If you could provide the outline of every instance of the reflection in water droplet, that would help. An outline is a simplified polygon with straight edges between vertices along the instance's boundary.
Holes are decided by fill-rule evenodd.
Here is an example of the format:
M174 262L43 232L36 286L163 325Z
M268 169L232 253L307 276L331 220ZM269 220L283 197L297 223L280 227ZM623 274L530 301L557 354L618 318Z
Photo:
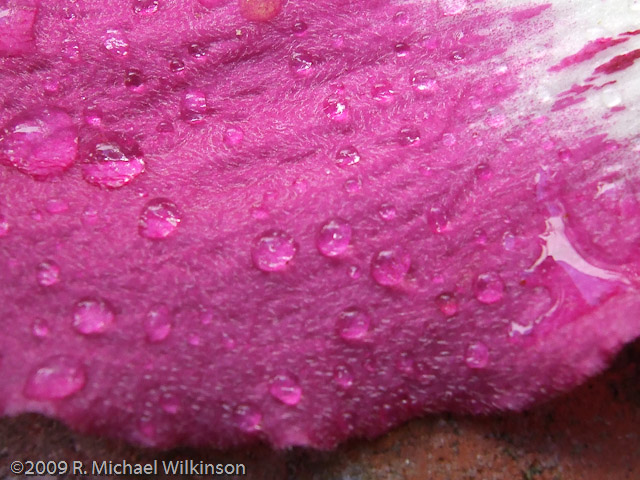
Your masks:
M398 143L402 146L415 146L419 145L420 141L420 133L419 129L412 127L402 127L398 133Z
M413 74L411 78L411 85L415 92L422 95L427 95L435 93L438 89L438 84L435 78L434 74L426 72L418 71Z
M292 236L283 231L277 230L270 230L263 233L254 244L252 251L252 259L255 266L262 271L269 272L280 271L285 270L293 259L297 251L297 246Z
M346 389L350 388L353 385L354 381L353 375L348 367L343 365L339 365L335 370L334 374L334 378L337 384L343 388Z
M317 248L324 256L332 257L340 255L346 252L349 246L352 233L351 226L345 220L339 219L333 219L322 226L316 241Z
M395 52L397 57L404 57L408 55L410 50L410 48L408 44L404 43L398 43L394 46L394 50Z
M298 36L299 37L304 36L308 28L307 24L303 21L297 21L293 26L292 30L293 30L294 35Z
M354 194L361 190L362 185L361 181L359 177L355 178L351 178L346 180L344 186L346 191L351 194Z
M484 368L488 364L489 354L489 349L484 343L478 342L470 345L467 349L466 354L465 361L468 367L475 369L480 369Z
M381 205L378 212L381 218L387 221L390 221L396 218L397 212L396 208L394 205L386 203L386 204Z
M403 247L396 245L380 251L373 257L371 265L371 273L375 281L379 284L385 286L389 286L396 285L403 281L410 268L411 262L409 254L405 251Z
M361 158L359 152L354 146L350 145L346 145L339 149L336 155L336 164L341 167L350 166L354 165L360 162Z
M234 413L236 426L242 431L248 433L252 433L261 430L262 415L256 407L252 405L243 404L237 406Z
M184 94L181 105L181 114L183 119L189 123L194 124L202 123L208 110L207 102L205 93L201 90L190 88Z
M161 198L151 200L147 203L143 210L138 223L140 235L146 238L153 239L164 239L176 231L182 219L181 214L175 204L169 200Z
M115 316L113 310L104 300L97 298L85 298L76 303L73 314L73 327L80 333L86 335L91 335L103 333L114 323Z
M323 110L326 116L331 120L338 123L346 123L349 119L349 110L348 105L344 99L336 97L329 97L324 101L323 106Z
M157 343L166 339L170 333L172 328L172 321L171 314L168 307L162 304L156 304L148 311L145 321L146 338L151 343Z
M129 149L114 142L110 143L100 143L95 146L95 150L89 157L90 163L85 164L83 168L83 177L88 183L105 188L119 188L129 183L143 172L145 168L145 163L137 146L131 145Z
M157 12L159 8L159 0L133 0L132 5L133 10L136 14L145 15L149 15Z
M131 68L126 71L124 81L125 86L133 90L139 90L143 88L144 82L143 74L139 69Z
M450 230L450 224L448 215L445 210L439 207L432 207L429 212L427 217L429 226L434 233L442 233Z
M391 84L388 80L380 80L373 85L371 90L371 94L374 100L379 103L385 105L389 104L393 102L395 93Z
M366 338L371 322L369 316L362 311L356 308L350 308L340 313L337 323L338 334L345 340L350 341L360 341Z
M453 294L447 293L441 293L436 299L436 303L438 307L443 314L448 317L455 315L458 311L458 303Z
M59 282L59 277L60 271L59 267L55 262L51 261L46 261L39 264L37 268L36 275L37 281L41 286L46 287L54 285Z
M489 272L479 275L475 283L475 295L478 300L479 301L486 304L492 304L502 300L504 292L504 284L496 272Z
M350 265L347 270L347 274L351 279L356 280L360 278L361 276L361 272L360 268L356 265Z
M244 135L243 131L239 128L235 127L230 127L225 130L223 137L223 142L228 146L232 146L239 145L243 141Z
M27 397L39 400L50 400L66 398L79 391L86 385L86 374L83 366L76 360L70 357L64 356L57 356L48 359L29 375L23 391L24 395Z
M275 377L270 386L269 390L272 396L288 406L293 406L299 403L302 397L302 390L299 385L297 379L288 374L280 374Z
M115 29L109 29L106 34L103 38L103 45L106 50L110 53L116 56L126 57L129 53L129 42L127 38L124 33L119 30Z

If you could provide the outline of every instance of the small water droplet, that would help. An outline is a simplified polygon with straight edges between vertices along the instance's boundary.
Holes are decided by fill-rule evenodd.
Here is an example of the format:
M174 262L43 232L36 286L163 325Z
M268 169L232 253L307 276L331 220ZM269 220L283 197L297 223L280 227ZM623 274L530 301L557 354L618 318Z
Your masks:
M334 374L334 379L339 386L345 389L349 388L353 385L354 381L353 375L348 367L343 365L340 365L336 367Z
M230 127L225 130L223 135L223 139L224 143L228 146L232 146L239 145L243 141L244 135L243 131L239 128L235 127Z
M161 342L167 338L171 331L172 327L172 320L169 308L163 304L155 304L147 313L145 323L146 338L151 343L156 343Z
M429 212L427 216L427 221L431 229L435 233L442 233L450 230L451 229L448 215L444 209L440 207L432 207Z
M150 239L164 239L176 231L182 219L181 214L176 205L168 199L156 198L147 203L142 212L138 223L140 236Z
M82 220L85 225L93 225L97 222L98 218L98 210L95 208L91 206L87 206L84 210Z
M171 72L176 73L180 73L184 71L185 69L185 64L182 60L178 59L171 59L169 62L169 68Z
M371 273L375 281L379 284L385 286L397 285L403 281L410 268L411 262L409 254L400 246L393 246L380 251L373 257L371 264Z
M323 103L323 110L326 116L331 120L338 123L346 123L349 119L349 108L347 103L345 99L336 97L328 97Z
M32 332L35 337L42 339L48 336L50 331L48 323L42 319L36 319L32 326Z
M487 237L486 232L482 229L475 229L473 233L473 241L478 245L486 245L488 240Z
M478 301L487 304L492 304L498 302L503 298L504 290L504 284L496 272L489 272L479 275L475 283L475 294Z
M174 127L171 121L167 120L166 120L159 122L156 127L156 131L160 133L171 133L175 131Z
M347 274L351 279L356 280L360 278L361 276L361 269L356 265L350 265L347 270Z
M484 181L489 180L492 176L492 172L491 168L488 164L484 163L481 163L475 168L474 173L476 177L479 181Z
M8 162L20 171L35 177L43 177L61 173L73 164L76 158L78 137L77 129L71 117L64 111L57 109L37 109L17 116L13 119L0 138L0 156L4 157Z
M83 177L89 184L107 188L119 188L129 183L144 171L145 167L145 163L142 158L142 154L136 145L131 145L127 147L122 146L117 143L114 142L110 143L98 143L93 151L89 156L90 163L85 164L83 168Z
M36 277L39 284L44 287L53 286L59 282L60 267L54 262L50 260L49 261L45 261L39 264L36 271Z
M337 165L342 167L355 165L360 162L361 158L359 152L354 146L350 145L346 145L341 147L336 154L335 160Z
M190 55L197 60L203 61L207 55L207 48L204 46L197 43L193 43L188 46L187 50Z
M57 199L49 199L45 205L45 209L51 214L59 214L64 212L68 210L69 204L65 200Z
M292 236L283 231L277 230L270 230L263 233L255 242L252 251L252 259L255 266L259 269L265 272L272 272L285 270L293 259L297 251L297 246Z
M67 356L56 356L49 359L32 372L27 380L23 392L25 396L31 398L39 400L50 400L66 398L79 391L86 385L86 374L83 366L76 360Z
M399 25L405 25L408 23L409 19L409 15L404 11L397 11L393 18L393 22Z
M8 234L9 228L9 224L8 220L5 215L1 214L0 215L0 238L5 236Z
M368 315L362 311L356 308L350 308L340 313L337 323L338 332L341 338L348 341L361 341L366 338L370 327L371 321Z
M388 80L379 80L372 86L371 93L372 96L375 101L381 104L387 105L393 102L395 93L391 84Z
M292 30L294 34L295 35L299 37L304 36L308 28L307 24L303 21L298 21L294 23Z
M410 46L407 44L402 42L400 43L395 44L394 49L395 52L397 57L404 57L408 55L410 51Z
M272 396L286 405L293 406L298 404L302 397L302 390L297 380L294 376L287 374L280 374L275 377L271 383L269 391Z
M407 126L400 129L398 133L398 143L402 146L415 146L419 145L420 141L420 132L418 128L412 127Z
M144 84L144 80L142 72L140 70L133 68L126 70L124 81L125 86L133 90L140 90Z
M207 102L205 93L202 91L197 89L189 88L184 94L181 105L181 114L183 119L189 123L194 124L202 123L208 110Z
M262 415L256 407L252 405L243 404L237 406L234 413L236 426L242 431L248 433L252 433L261 430Z
M383 220L390 221L396 218L397 212L396 208L393 204L386 203L381 205L378 211L379 215Z
M188 341L189 345L196 347L201 345L201 340L200 336L196 334L193 334L189 336Z
M448 317L456 315L458 312L458 303L454 295L450 293L441 293L436 299L436 303L438 307L443 314Z
M99 334L104 332L114 323L115 317L112 307L104 300L99 298L84 298L75 304L73 315L73 327L80 333L87 335Z
M133 0L132 6L134 13L142 15L149 15L157 12L159 8L159 0Z
M61 51L64 56L71 62L76 62L80 60L80 49L78 43L71 39L65 39L62 44Z
M315 242L320 253L328 257L334 257L345 253L348 249L352 233L351 226L345 220L339 219L333 219L322 226Z
M351 178L346 180L344 186L346 191L350 194L354 194L361 190L362 184L362 183L359 177L355 178Z
M413 74L411 78L411 85L414 91L419 94L424 95L429 95L435 93L438 89L438 83L435 77L432 73L422 71L418 71Z
M314 65L314 59L308 52L304 51L296 51L291 54L289 65L292 72L301 77L307 77L312 73Z
M344 43L344 38L341 34L335 33L333 33L330 38L331 38L331 42L334 48L338 49L342 47Z
M465 361L468 367L475 369L480 369L484 368L488 364L489 356L489 349L484 343L478 342L472 344L467 347Z
M129 41L125 35L120 30L114 29L108 29L106 34L103 38L103 45L106 50L110 53L116 56L124 57L128 56L129 52Z

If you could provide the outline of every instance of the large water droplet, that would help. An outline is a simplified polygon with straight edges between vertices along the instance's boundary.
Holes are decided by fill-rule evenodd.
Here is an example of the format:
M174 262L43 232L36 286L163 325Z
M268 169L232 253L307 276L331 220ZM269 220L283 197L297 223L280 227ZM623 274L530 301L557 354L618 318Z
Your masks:
M317 247L320 253L328 257L332 257L340 255L346 252L349 246L352 233L351 226L345 220L339 219L333 219L322 226L316 241Z
M77 129L69 115L60 109L40 109L16 116L0 136L0 162L10 164L22 172L37 177L41 177L60 173L69 167L75 161L77 150Z
M194 124L202 123L208 110L207 102L205 93L202 90L190 88L184 94L181 105L181 114L183 119L189 123Z
M354 165L360 162L361 158L359 152L353 145L346 145L339 149L336 155L336 164L341 167L350 166Z
M145 323L146 338L151 343L156 343L161 342L167 338L171 331L172 327L172 320L169 308L166 305L158 304L151 307L146 316Z
M252 259L255 266L259 269L266 272L282 271L288 266L293 259L297 251L297 246L292 236L283 231L277 230L270 230L263 233L255 242L252 251Z
M488 364L489 354L489 349L484 343L478 342L472 344L467 347L465 361L468 367L475 369L480 369L484 368Z
M173 233L178 227L182 219L181 214L176 205L168 199L159 198L151 200L147 203L142 212L138 223L140 235L146 238L153 239L164 239Z
M256 407L252 405L243 404L237 406L234 413L235 418L235 422L239 429L244 432L249 433L257 432L261 429L262 415Z
M39 264L36 271L36 277L38 282L41 286L46 287L54 285L59 282L60 267L54 262L50 260L49 261L45 261Z
M314 59L308 52L304 51L296 51L291 54L290 62L289 63L291 71L295 74L301 77L308 77L312 73L314 65Z
M368 315L364 312L356 308L350 308L340 313L337 323L338 334L345 340L350 341L360 341L366 338L369 331L371 321Z
M498 302L503 298L504 290L504 284L496 272L489 272L479 275L475 283L475 294L478 301L487 304L492 304Z
M269 390L272 396L287 405L294 406L300 402L302 395L302 390L296 378L288 374L280 374L275 377L270 386Z
M104 332L114 323L115 317L112 307L104 300L99 298L84 298L75 304L73 316L73 327L80 333L87 335L99 334Z
M93 151L89 156L90 163L85 164L83 168L83 177L89 183L98 186L108 188L119 188L129 183L144 171L145 167L145 163L142 157L142 153L136 145L130 145L126 147L114 142L107 143L98 143Z
M240 13L248 20L258 22L267 22L273 19L281 12L283 5L283 0L239 0L239 5Z
M76 360L70 357L64 356L57 356L49 359L32 372L27 380L23 392L25 396L39 400L50 400L66 398L79 391L85 386L86 380L86 374L83 366Z
M393 246L380 251L373 257L371 264L371 273L375 281L379 284L385 286L389 286L396 285L402 282L409 270L411 263L409 254L400 246Z
M349 119L349 110L348 105L345 99L334 96L326 98L323 104L323 110L326 116L331 120L338 123L346 123Z
M374 100L379 103L384 105L389 104L393 102L395 93L391 84L388 80L380 80L373 85L371 90L371 94Z
M129 53L129 41L125 34L119 30L115 29L108 29L106 34L103 38L103 46L107 51L115 56L126 57Z

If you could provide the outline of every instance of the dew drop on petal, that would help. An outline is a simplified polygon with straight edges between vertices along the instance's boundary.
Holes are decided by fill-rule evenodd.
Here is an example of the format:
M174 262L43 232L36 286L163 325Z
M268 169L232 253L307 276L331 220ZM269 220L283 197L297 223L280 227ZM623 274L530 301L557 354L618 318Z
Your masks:
M208 107L205 93L201 90L192 88L188 88L185 92L182 99L181 108L181 117L187 122L191 124L197 124L201 123L205 120L205 116L208 110Z
M86 335L91 335L103 333L114 323L115 315L111 306L105 300L98 298L84 298L75 304L73 314L73 327L80 333Z
M36 319L33 323L32 328L32 332L35 337L41 339L45 338L49 335L50 329L48 324L45 320L41 319Z
M8 233L10 227L9 224L8 219L2 214L0 214L0 238L6 236Z
M115 142L97 143L94 150L89 156L88 161L83 167L83 177L88 183L105 188L119 188L131 182L145 170L145 163L142 157L142 153L136 145L131 145L126 147Z
M119 30L115 29L108 29L103 39L103 47L112 55L120 57L126 57L129 53L129 41L125 34Z
M475 369L480 369L484 368L488 364L489 356L489 349L484 343L478 342L469 345L466 351L465 361L468 367Z
M138 224L138 229L141 236L150 239L164 239L176 231L182 220L182 216L176 205L168 199L161 198L157 198L148 202L145 206L140 216Z
M316 241L316 245L321 254L330 257L339 256L347 251L351 239L352 229L349 223L341 219L333 219L322 226Z
M498 274L494 272L487 272L489 273L484 273L478 276L474 287L477 300L485 304L492 304L502 300L504 293L504 284Z
M402 127L399 131L397 136L398 142L401 146L415 146L419 145L420 141L420 130L414 127Z
M348 308L339 314L337 324L337 329L341 338L347 341L360 341L366 338L370 327L371 321L368 315L364 312L356 308Z
M159 0L133 0L132 6L134 13L141 15L150 15L157 12L159 8Z
M338 150L335 160L337 165L342 167L355 165L360 162L361 158L359 152L354 146L350 145L345 145Z
M46 287L53 286L59 282L60 269L58 265L53 261L49 260L41 263L37 266L36 273L36 277L38 282L40 286Z
M349 388L353 385L354 381L353 375L348 367L343 365L339 365L334 372L334 379L337 384L341 387L345 389Z
M223 137L223 142L228 146L235 146L240 144L244 138L244 134L242 130L236 127L230 127L225 130Z
M374 100L380 104L386 105L393 102L395 93L391 84L388 80L380 80L373 84L371 91L371 94Z
M262 271L267 272L281 271L287 268L297 252L297 246L292 236L285 232L280 230L270 230L265 232L255 241L252 251L252 259L255 266Z
M415 92L421 95L429 95L435 93L438 89L438 83L433 74L426 72L419 71L414 73L411 77L411 86Z
M269 389L270 394L275 398L286 405L293 406L300 402L302 395L302 390L296 378L288 374L280 374L275 377L272 382Z
M393 204L386 203L381 205L378 211L381 218L386 221L390 221L396 218L397 212L396 208Z
M296 75L302 77L307 77L312 73L314 65L314 59L308 52L304 51L296 51L291 54L289 65L292 72Z
M79 391L86 385L86 375L84 367L75 359L67 356L57 356L48 359L31 373L28 378L23 391L24 395L27 397L39 400L52 400L66 398Z
M450 293L441 293L436 299L436 303L439 309L445 316L449 317L454 315L458 313L458 303L454 295Z
M332 121L338 123L346 123L349 119L349 108L347 102L343 98L335 97L328 97L323 103L323 111L328 118Z
M248 433L252 433L261 430L262 416L260 412L254 405L242 404L237 406L234 412L235 422L238 428L242 431Z
M409 254L400 246L393 246L380 251L374 255L371 264L371 273L375 281L379 284L385 286L397 285L403 281L410 268L411 262Z
M169 308L163 304L156 304L150 308L150 309L147 313L144 326L148 342L153 343L161 342L167 338L171 331L172 327L172 320Z

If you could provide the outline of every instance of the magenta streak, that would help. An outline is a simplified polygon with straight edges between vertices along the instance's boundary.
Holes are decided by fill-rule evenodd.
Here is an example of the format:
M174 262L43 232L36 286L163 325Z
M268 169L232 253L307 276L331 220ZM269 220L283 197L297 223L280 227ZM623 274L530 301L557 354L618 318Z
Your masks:
M549 68L549 71L554 72L560 71L573 65L589 60L602 51L619 44L626 42L629 38L619 38L615 39L611 38L600 38L586 44L578 53L565 58L558 64Z
M640 48L632 51L625 54L619 55L615 57L609 61L597 67L594 71L595 74L600 73L611 74L625 69L629 67L634 63L637 58L640 58Z

